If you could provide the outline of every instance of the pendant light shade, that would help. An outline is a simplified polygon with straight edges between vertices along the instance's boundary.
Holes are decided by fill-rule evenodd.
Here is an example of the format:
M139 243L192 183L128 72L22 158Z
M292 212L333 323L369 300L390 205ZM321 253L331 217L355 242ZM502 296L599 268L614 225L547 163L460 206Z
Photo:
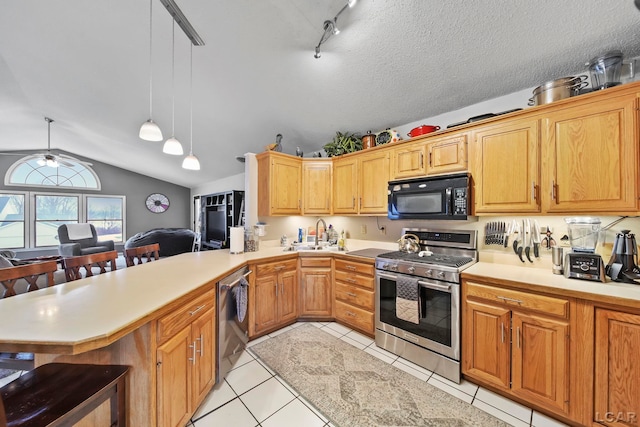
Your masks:
M165 141L163 148L163 152L166 154L175 155L183 155L184 153L182 145L176 138L172 137Z
M151 141L162 141L163 137L162 133L158 125L151 119L149 119L143 123L140 129L139 133L139 137L144 140Z
M163 139L162 133L159 127L152 119L152 95L153 91L152 80L152 8L153 0L150 0L150 4L149 37L149 102L150 118L141 125L139 133L139 137L144 140L151 141L162 141Z
M190 44L190 151L188 156L183 159L182 168L190 170L200 170L200 163L196 156L193 155L193 89L192 91L193 83L193 46L194 45Z
M191 151L190 154L184 158L182 165L182 168L190 170L200 170L200 165L199 161L196 156L195 157Z

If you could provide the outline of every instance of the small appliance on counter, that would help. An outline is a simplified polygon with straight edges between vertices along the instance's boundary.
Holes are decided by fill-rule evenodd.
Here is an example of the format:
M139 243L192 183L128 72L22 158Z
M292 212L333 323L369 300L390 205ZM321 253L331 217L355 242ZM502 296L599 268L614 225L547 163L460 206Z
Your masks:
M617 281L636 284L640 284L640 269L638 266L638 256L637 245L635 235L628 230L622 230L616 237L609 262L606 267L606 273L612 280Z
M604 265L601 255L594 253L597 245L601 222L599 218L589 217L574 217L565 219L568 226L568 231L571 248L571 252L566 254L564 262L564 277L601 282L605 282Z

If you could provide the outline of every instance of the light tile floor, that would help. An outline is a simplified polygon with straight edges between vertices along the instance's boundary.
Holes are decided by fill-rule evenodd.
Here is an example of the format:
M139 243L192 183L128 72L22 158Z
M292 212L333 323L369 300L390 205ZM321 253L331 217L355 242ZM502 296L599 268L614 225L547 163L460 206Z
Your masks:
M207 397L186 427L209 427L231 425L235 427L334 427L332 423L276 374L255 357L251 350L251 346L275 336L285 331L303 324L297 323L251 342L230 373ZM465 380L457 384L376 346L372 339L337 323L312 323L313 325L366 352L484 411L514 426L557 427L565 425L533 410L494 393ZM16 377L12 376L0 379L0 387Z
M225 380L210 394L198 410L187 427L202 427L228 425L236 427L313 427L334 426L308 402L251 353L251 347L256 344L302 324L296 323L257 340L250 342L248 348ZM376 346L372 339L337 323L312 323L313 325L370 354L422 380L515 426L556 427L565 425L535 411L496 394L465 380L461 384L457 384Z

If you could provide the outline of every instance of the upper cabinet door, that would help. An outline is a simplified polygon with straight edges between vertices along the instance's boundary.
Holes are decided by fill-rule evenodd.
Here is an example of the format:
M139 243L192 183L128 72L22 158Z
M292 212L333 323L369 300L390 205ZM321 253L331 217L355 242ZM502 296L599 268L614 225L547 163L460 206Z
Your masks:
M389 171L389 150L362 155L358 160L359 168L359 179L358 183L359 191L359 199L358 204L360 214L387 214L388 210L388 199L387 195L388 191Z
M301 192L302 188L302 167L300 158L271 152L258 154L258 212L259 216L280 215L300 215L302 210Z
M358 189L358 177L357 158L354 156L344 159L337 159L333 160L333 207L333 214L353 214L357 213L357 206L356 202Z
M310 215L327 214L331 214L332 178L332 163L330 159L322 161L303 161L303 175L302 179L303 187L302 195L303 201L303 215L310 214Z
M426 166L425 159L427 156L427 147L425 143L406 143L391 150L391 162L392 164L391 179L401 179L419 177L426 175Z
M635 131L637 116L637 100L635 94L586 103L557 111L542 120L543 162L543 175L548 182L543 182L542 202L545 212L607 212L624 214L637 211L637 135Z
M535 213L540 211L539 202L540 147L538 130L539 126L537 119L512 120L486 127L481 127L473 132L471 149L472 155L472 171L475 192L474 196L476 213Z
M440 138L427 144L427 152L426 173L429 175L454 172L467 170L467 134L462 134L449 137Z

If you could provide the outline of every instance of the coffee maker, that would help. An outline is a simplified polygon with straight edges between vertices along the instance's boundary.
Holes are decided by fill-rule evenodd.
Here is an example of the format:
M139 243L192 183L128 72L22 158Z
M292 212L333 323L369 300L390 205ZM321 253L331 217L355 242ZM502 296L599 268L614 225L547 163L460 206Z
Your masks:
M601 222L599 218L589 217L574 217L565 219L568 226L569 237L572 251L565 255L564 272L565 277L586 280L596 281L601 282L605 282L605 272L603 260L600 255L595 253Z
M606 267L606 273L612 280L629 283L640 284L640 269L638 266L638 257L637 244L635 239L635 235L628 230L623 230L617 233L613 248L611 257Z

